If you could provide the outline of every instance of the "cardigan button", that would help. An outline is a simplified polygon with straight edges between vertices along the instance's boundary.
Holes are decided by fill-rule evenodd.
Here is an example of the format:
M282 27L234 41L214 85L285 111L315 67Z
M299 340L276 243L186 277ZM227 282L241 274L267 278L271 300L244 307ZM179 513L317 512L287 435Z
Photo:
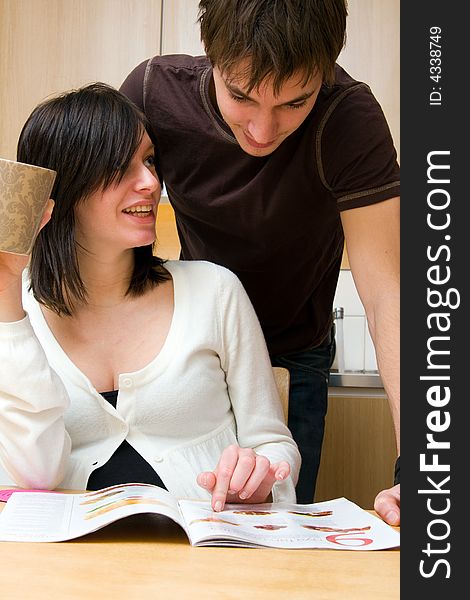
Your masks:
M163 460L163 457L159 456L160 457L157 457L154 459L156 463L160 463L163 462L164 458Z
M133 383L131 378L124 378L122 382L124 386L128 388L132 386L132 382Z

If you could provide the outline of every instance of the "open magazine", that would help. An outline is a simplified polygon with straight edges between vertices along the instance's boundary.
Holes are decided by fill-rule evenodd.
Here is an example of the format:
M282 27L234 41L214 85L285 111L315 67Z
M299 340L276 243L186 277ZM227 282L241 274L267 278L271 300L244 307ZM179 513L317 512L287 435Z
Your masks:
M0 541L55 542L68 540L86 535L122 518L141 513L150 513L167 516L181 526L193 546L227 546L293 548L321 548L355 550L373 550L399 547L399 533L379 519L345 498L305 505L280 503L246 504L228 504L222 512L214 513L208 501L199 501L176 499L168 491L152 485L136 483L117 485L86 493L25 492L12 494L0 516Z

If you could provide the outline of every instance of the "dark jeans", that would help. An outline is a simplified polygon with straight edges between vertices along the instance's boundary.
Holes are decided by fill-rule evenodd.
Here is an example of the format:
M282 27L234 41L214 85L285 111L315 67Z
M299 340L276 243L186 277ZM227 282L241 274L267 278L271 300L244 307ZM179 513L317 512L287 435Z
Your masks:
M296 489L298 503L312 503L314 495L317 475L319 467L324 430L325 417L327 409L329 372L335 355L334 327L325 341L318 347L309 350L271 358L272 365L288 368L290 375L290 384L288 425L299 448L302 460L298 483Z

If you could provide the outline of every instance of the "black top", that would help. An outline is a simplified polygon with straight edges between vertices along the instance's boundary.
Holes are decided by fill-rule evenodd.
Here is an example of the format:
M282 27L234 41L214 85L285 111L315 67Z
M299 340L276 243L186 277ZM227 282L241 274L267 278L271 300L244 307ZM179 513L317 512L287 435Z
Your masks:
M111 457L108 462L91 473L87 486L87 490L95 490L117 484L138 482L139 483L148 483L166 489L166 487L158 475L146 460L125 440L124 440ZM100 394L116 409L118 390L103 392Z

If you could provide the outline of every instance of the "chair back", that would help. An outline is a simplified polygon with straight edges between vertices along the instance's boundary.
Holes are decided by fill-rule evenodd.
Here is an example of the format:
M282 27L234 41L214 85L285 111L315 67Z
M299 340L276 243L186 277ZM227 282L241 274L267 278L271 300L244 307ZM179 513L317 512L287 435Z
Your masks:
M287 368L281 367L273 367L274 376L280 397L283 409L285 421L287 425L288 416L289 396L290 374Z

